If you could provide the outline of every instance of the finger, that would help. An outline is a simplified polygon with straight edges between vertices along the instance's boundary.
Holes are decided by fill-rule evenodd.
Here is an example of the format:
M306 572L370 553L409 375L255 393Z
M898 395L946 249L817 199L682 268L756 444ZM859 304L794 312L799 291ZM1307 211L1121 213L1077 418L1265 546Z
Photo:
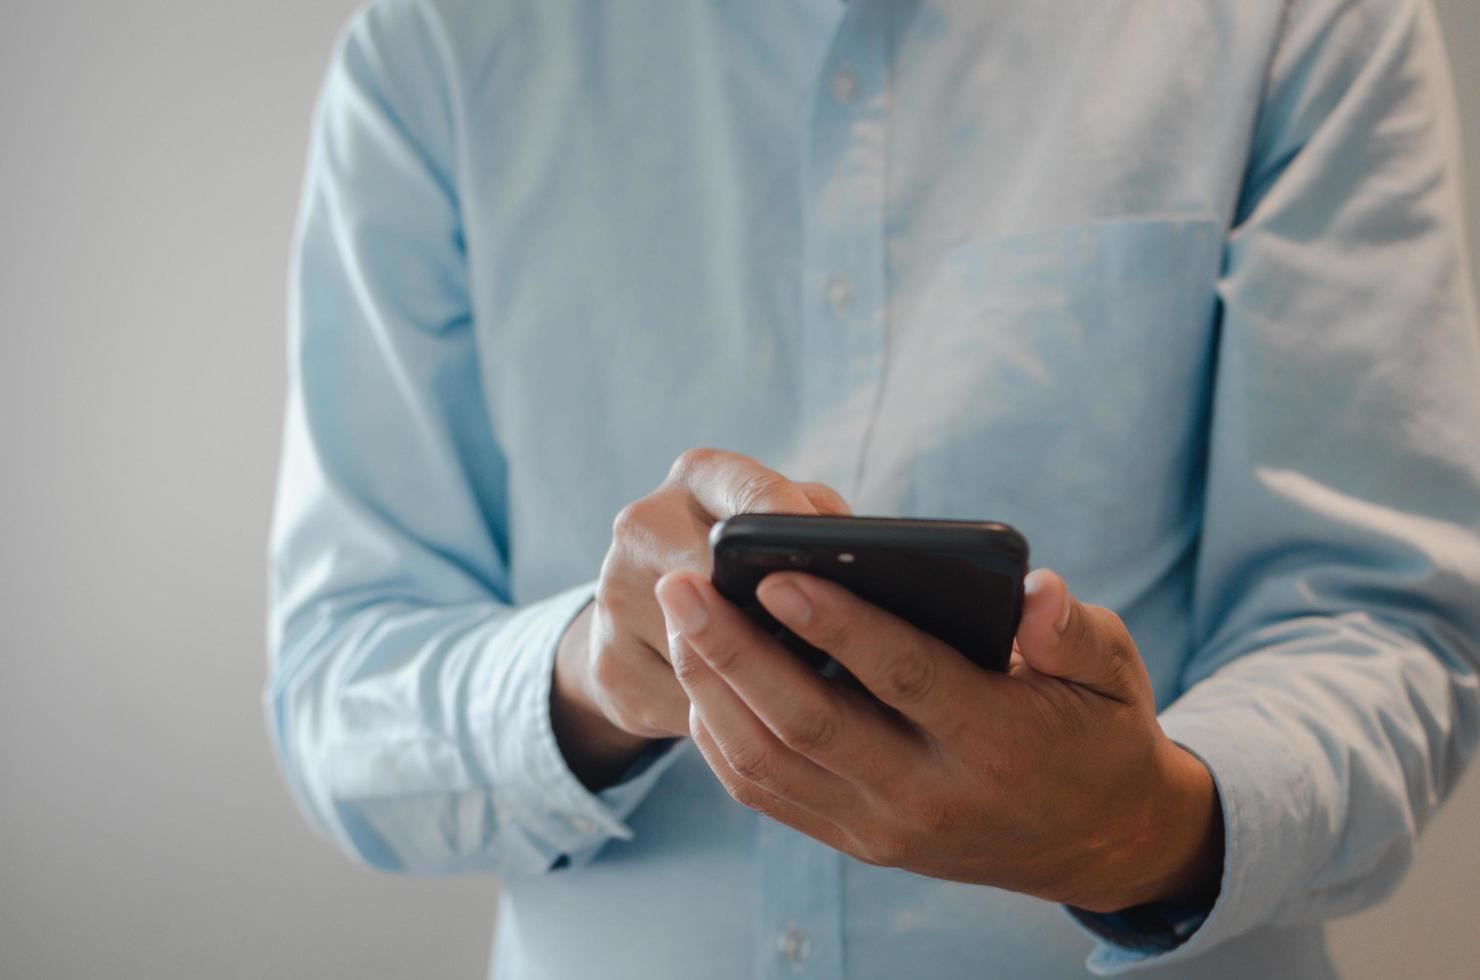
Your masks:
M682 637L784 746L850 781L878 788L922 761L924 742L862 697L822 678L722 597L704 577L692 573L676 572L664 577L659 586L664 595L676 597L679 591L691 591L683 600L703 604L705 621L701 629L689 629Z
M856 791L844 780L786 747L694 650L682 633L675 632L672 638L675 671L690 700L692 710L711 734L730 768L744 780L810 810L822 813L846 813L860 803Z
M704 759L731 797L743 806L772 818L840 851L854 853L857 847L851 836L826 818L782 797L776 795L739 776L732 767L698 714L694 711L690 717L689 733Z
M666 620L655 594L649 586L649 598L641 604L634 603L628 611L627 618L624 624L671 671L670 653Z
M1046 568L1032 571L1024 582L1024 607L1017 638L1018 648L1025 662L1038 672L1068 681L1115 700L1130 703L1146 698L1150 692L1150 681L1134 641L1118 616L1108 609L1078 602L1060 576Z
M593 656L592 669L605 712L612 722L629 732L646 737L681 735L686 731L689 701L666 659L637 639L615 633L610 621L601 620L592 634L591 641L596 645Z
M674 464L669 475L670 480L685 487L698 507L712 520L721 520L740 513L776 513L815 514L818 510L801 486L750 457L717 449L692 449L683 453Z
M598 584L595 600L601 624L615 642L624 641L626 645L640 644L654 657L666 665L668 656L666 628L662 612L652 591L656 576L644 570L631 572L617 572L606 575Z
M836 515L844 516L851 515L851 509L839 492L823 483L815 482L804 482L798 484L809 499L819 514Z
M829 653L877 697L934 736L944 739L956 732L964 720L979 713L985 689L996 679L939 640L833 583L804 573L782 572L768 575L757 589L758 600L781 622L815 646Z
M1015 676L1026 670L1031 670L1014 641L1014 644L1010 655L1007 673L1010 676Z
M625 675L619 684L608 688L612 701L611 709L618 724L630 732L650 738L683 735L687 728L687 716L690 705L689 698L667 662L648 649L623 658L622 671Z

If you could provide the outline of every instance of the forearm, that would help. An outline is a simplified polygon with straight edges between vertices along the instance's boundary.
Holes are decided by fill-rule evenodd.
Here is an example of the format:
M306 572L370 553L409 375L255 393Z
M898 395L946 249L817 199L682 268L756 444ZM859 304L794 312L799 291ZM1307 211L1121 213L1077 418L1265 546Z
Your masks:
M538 874L563 857L593 853L607 840L631 835L622 823L629 808L614 808L587 792L568 771L550 732L547 707L556 643L569 620L589 598L589 584L517 609L491 602L438 607L377 603L340 618L328 613L318 622L299 620L274 633L274 671L268 696L272 727L284 769L297 797L316 825L355 857L382 869L428 873L491 871L506 874Z
M1168 737L1196 752L1195 762L1217 782L1216 821L1206 828L1217 844L1183 863L1192 892L1171 887L1145 892L1152 902L1075 906L1119 915L1075 913L1077 919L1107 943L1090 960L1096 973L1192 958L1231 938L1263 925L1316 922L1368 906L1392 891L1410 861L1414 835L1448 792L1475 743L1480 698L1471 669L1394 632L1378 631L1365 637L1335 621L1313 617L1266 629L1244 639L1259 647L1238 657L1193 688L1160 717ZM1148 842L1145 852L1151 869L1161 852Z
M474 859L454 833L442 839L434 854L408 817L412 808L453 812L456 797L487 786L486 775L470 762L478 755L460 741L459 709L468 689L468 671L461 668L492 642L511 611L492 603L468 603L434 608L379 601L342 615L331 601L321 601L314 612L302 611L274 630L272 674L267 701L281 764L299 801L316 826L355 857L386 870L435 871Z
M1166 729L1205 758L1230 800L1229 848L1245 882L1262 891L1263 914L1287 922L1316 921L1358 910L1388 895L1411 860L1414 837L1453 787L1480 734L1480 692L1477 688L1473 640L1451 645L1435 637L1427 641L1363 612L1333 617L1311 617L1264 628L1259 649L1227 664L1173 705L1162 718Z

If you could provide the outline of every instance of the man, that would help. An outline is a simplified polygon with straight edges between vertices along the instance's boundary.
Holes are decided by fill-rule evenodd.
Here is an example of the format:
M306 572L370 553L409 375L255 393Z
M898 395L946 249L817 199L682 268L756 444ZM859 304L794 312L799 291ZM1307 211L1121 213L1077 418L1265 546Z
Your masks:
M669 3L374 2L344 35L318 111L296 263L291 396L273 559L271 722L289 781L315 823L359 859L393 871L498 873L503 881L494 970L499 977L1054 977L1141 969L1158 976L1330 976L1320 923L1380 900L1400 880L1419 828L1455 782L1480 733L1480 357L1462 233L1453 109L1434 16L1424 0L1058 0L1052 3L775 0ZM1010 677L977 672L944 646L817 578L777 574L761 592L770 610L849 666L891 711L822 683L776 649L707 586L705 536L713 521L739 511L845 512L1006 520L1026 533L1037 561Z

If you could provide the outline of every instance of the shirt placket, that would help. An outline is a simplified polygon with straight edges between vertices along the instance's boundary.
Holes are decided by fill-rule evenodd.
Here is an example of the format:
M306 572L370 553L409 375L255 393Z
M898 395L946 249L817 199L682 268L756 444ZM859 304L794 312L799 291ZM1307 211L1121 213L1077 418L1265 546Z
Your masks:
M865 452L882 384L886 350L885 200L888 99L886 3L854 1L841 20L814 84L806 160L807 201L803 304L806 314L803 404L807 413L807 435L802 441L802 467L813 478L829 482L853 502L860 488Z
M838 852L765 817L761 819L758 837L762 903L760 927L761 947L758 954L756 976L762 980L792 980L796 978L841 979L845 976L842 926L841 877L842 857Z
M888 102L886 4L854 0L840 22L816 81L808 133L806 247L803 273L806 383L803 399L810 431L803 444L808 472L831 483L852 500L859 490L867 441L882 383L885 358L885 283L884 220L886 124ZM766 818L757 831L761 901L758 978L844 978L842 856L831 848Z

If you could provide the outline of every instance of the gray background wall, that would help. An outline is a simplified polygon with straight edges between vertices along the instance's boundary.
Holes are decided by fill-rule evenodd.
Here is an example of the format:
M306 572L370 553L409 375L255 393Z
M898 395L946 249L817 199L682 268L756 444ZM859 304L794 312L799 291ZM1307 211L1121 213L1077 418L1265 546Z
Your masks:
M312 836L291 806L270 759L258 697L263 678L263 545L276 458L283 369L284 277L310 107L333 36L353 5L349 0L7 1L0 13L0 575L0 977L476 977L484 974L496 889L490 879L399 880L356 869ZM1331 929L1340 961L1352 978L1474 976L1480 966L1480 777L1472 775L1423 840L1415 870L1395 901ZM1468 125L1472 198L1480 203L1480 7L1471 0L1441 0Z

